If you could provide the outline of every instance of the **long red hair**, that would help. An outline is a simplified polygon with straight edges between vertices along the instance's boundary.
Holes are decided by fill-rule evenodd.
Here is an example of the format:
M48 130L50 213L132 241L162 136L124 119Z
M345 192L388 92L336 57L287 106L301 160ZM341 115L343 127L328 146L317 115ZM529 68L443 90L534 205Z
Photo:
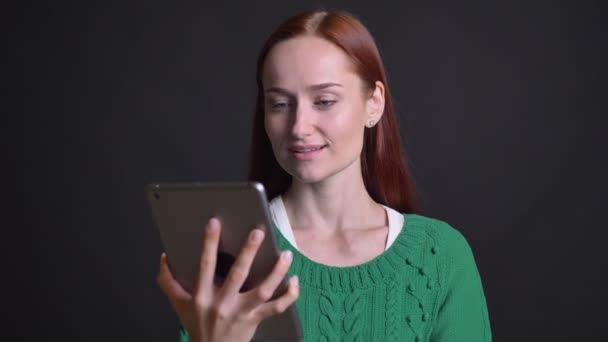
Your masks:
M262 75L264 62L269 52L277 43L299 35L312 34L325 39L339 47L350 57L357 73L370 89L374 89L376 81L383 82L385 89L385 106L383 116L373 128L365 128L364 143L361 156L361 166L364 183L371 197L377 202L404 213L415 213L419 211L417 195L411 173L405 158L391 95L389 89L382 60L375 42L370 33L360 21L350 14L345 12L309 11L294 16L286 20L271 34L260 51L257 62L257 97L252 128L249 173L248 180L259 181L265 186L269 199L285 192L291 184L291 176L281 168L274 156L264 125L264 91L262 81Z

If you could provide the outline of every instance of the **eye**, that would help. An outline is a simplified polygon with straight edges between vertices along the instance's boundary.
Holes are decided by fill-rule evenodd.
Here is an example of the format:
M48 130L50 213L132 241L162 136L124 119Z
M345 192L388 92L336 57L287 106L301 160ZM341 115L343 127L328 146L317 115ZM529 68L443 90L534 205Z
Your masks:
M315 105L322 108L328 108L332 106L337 102L336 100L326 99L322 99L315 102Z
M274 102L271 104L271 108L276 109L280 109L285 108L289 106L289 103L287 102Z
M292 105L290 101L286 100L269 100L268 103L268 109L273 112L278 112L288 110L291 106Z

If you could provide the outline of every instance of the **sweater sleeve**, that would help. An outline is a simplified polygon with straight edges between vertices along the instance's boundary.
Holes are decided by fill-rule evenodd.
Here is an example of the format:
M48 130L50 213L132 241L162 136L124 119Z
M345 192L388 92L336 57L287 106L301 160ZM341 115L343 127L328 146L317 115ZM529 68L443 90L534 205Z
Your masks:
M441 256L440 282L441 292L435 324L429 341L436 342L458 341L475 342L490 342L492 339L486 300L479 272L470 246L462 234L447 224L442 222L445 229L441 230L442 239L439 239L437 247L444 250L436 252Z

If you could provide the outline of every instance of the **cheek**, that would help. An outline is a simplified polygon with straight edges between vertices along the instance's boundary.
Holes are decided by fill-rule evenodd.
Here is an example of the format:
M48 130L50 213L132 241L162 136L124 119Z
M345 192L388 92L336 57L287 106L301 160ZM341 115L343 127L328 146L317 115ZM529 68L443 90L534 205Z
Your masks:
M364 109L360 106L353 106L345 108L341 114L336 116L334 121L332 124L334 133L343 140L353 143L363 139L364 119Z
M276 117L270 118L272 117L265 116L264 123L266 133L272 145L275 146L281 138L283 136L284 126Z

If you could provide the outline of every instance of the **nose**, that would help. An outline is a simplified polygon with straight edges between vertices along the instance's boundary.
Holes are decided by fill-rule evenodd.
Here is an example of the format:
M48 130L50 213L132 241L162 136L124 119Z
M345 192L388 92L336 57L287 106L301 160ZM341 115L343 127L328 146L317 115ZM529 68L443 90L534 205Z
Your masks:
M314 126L312 113L308 110L303 105L299 104L294 108L292 115L292 122L291 133L293 137L297 139L305 137L311 135Z

